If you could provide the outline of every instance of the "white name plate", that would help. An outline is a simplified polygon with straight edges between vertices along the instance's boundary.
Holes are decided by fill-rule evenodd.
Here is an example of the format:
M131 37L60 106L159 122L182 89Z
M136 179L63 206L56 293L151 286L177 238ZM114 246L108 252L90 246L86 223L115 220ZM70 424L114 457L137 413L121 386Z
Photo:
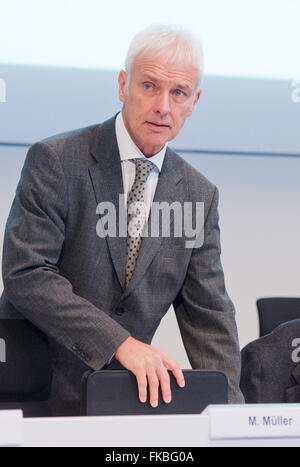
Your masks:
M267 438L300 438L300 404L269 404L255 405L250 404L246 405L216 405L208 406L202 415L208 415L210 420L210 438L215 440L228 439Z
M23 414L21 410L4 410L0 412L0 446L21 446L23 442Z

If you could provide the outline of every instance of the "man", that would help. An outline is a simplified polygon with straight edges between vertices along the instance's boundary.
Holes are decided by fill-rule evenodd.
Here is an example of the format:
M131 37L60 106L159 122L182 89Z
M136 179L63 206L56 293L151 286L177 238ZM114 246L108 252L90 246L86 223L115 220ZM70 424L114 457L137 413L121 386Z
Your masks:
M247 404L265 404L300 403L300 319L289 321L278 326L270 333L246 345L241 352L242 358L241 388Z
M6 228L3 262L4 292L1 305L5 310L18 311L48 335L52 346L54 372L51 404L54 415L78 413L80 378L88 368L98 370L111 363L110 368L125 367L136 375L140 402L146 402L148 392L151 406L157 407L159 385L166 404L171 401L169 370L173 373L179 386L184 387L184 377L179 365L164 352L151 346L151 340L163 316L173 303L187 353L193 368L220 369L228 375L231 402L241 402L243 398L239 390L240 358L233 306L226 292L221 264L217 206L218 196L217 188L166 146L178 133L200 97L199 85L202 74L202 50L193 37L172 27L154 27L141 32L133 41L128 53L125 70L119 74L119 97L123 105L122 113L103 124L57 136L36 144L29 151ZM143 226L153 202L204 203L204 245L200 248L187 248L184 237L172 237L131 235L121 236L95 234L99 219L97 206L109 201L120 211L119 194L124 194L128 209L128 219ZM144 218L137 212L130 214L130 203L140 200L145 204L147 213Z

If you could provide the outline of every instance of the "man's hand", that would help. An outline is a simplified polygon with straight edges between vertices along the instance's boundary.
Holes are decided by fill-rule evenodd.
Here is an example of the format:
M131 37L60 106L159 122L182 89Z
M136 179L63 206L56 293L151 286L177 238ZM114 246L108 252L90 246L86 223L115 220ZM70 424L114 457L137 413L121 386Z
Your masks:
M172 359L163 351L141 342L129 336L118 349L115 354L115 358L127 369L131 371L136 377L138 385L139 398L141 402L146 402L147 398L147 385L149 385L150 403L152 407L157 407L158 403L158 391L160 385L162 396L165 403L171 402L170 377L167 370L171 370L179 386L184 388L185 382L183 374L177 362Z

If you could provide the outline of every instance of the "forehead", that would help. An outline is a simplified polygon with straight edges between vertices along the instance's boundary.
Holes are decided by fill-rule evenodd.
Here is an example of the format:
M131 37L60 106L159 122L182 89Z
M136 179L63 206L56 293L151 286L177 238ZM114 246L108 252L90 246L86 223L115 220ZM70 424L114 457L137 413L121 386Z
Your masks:
M197 86L197 80L198 76L197 69L185 61L181 61L173 62L170 57L170 54L163 54L158 56L153 54L145 54L147 55L138 56L133 63L132 70L132 74L138 79L153 79L165 83L174 84L174 83L193 88Z

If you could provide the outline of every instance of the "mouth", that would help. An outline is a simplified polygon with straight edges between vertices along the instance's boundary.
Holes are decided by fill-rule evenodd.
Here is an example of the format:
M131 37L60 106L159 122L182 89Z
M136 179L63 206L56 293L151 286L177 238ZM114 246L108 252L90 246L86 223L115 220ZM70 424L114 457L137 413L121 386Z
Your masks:
M146 123L152 127L153 128L160 129L169 128L169 125L156 123L155 122L151 122L147 121Z

